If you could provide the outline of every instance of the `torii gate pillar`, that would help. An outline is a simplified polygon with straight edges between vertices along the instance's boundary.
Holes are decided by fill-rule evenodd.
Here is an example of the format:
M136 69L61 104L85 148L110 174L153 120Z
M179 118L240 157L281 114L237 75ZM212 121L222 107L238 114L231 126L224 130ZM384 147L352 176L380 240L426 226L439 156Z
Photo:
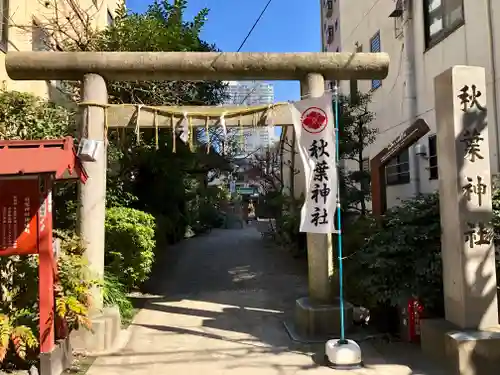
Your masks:
M78 228L79 233L87 248L85 254L93 277L100 279L104 276L105 223L106 193L106 180L107 158L106 147L100 147L95 162L82 162L89 177L86 184L79 183ZM104 108L96 106L87 106L83 109L80 124L80 138L105 142L106 138L104 122ZM104 105L108 104L108 94L105 80L98 74L86 74L82 81L82 97L85 102L91 102ZM96 289L93 294L93 308L96 313L103 308L101 290Z
M299 341L303 338L327 335L340 335L340 306L337 302L338 294L334 287L334 277L335 277L333 256L332 235L328 234L307 233L308 280L309 296L297 299L295 313L295 329L287 325L290 335L296 334ZM301 95L311 98L324 96L325 80L321 74L311 73L301 80ZM350 327L352 321L353 307L347 301L344 305L346 328Z

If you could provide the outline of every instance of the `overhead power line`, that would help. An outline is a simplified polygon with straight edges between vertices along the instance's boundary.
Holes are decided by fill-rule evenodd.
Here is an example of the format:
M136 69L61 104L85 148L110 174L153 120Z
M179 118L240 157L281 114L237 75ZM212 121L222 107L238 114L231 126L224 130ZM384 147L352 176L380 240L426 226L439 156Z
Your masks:
M264 15L272 1L273 0L268 0L266 4L257 18L253 25L244 39L240 45L237 51L238 52L240 52L243 47L248 39L251 35L258 24ZM244 103L256 89L257 88L257 84L254 85L254 86L244 98L240 103L240 105L244 104Z
M243 47L248 39L251 35L258 24L267 10L272 1L273 0L268 0L266 4L259 15L255 21L253 25L238 48L237 52L240 52Z
M238 48L236 52L240 52L241 50L244 46L249 38L264 15L273 0L268 0L267 2L261 11L259 15L248 32ZM216 61L221 57L224 52L221 52L214 60L211 65L213 67Z

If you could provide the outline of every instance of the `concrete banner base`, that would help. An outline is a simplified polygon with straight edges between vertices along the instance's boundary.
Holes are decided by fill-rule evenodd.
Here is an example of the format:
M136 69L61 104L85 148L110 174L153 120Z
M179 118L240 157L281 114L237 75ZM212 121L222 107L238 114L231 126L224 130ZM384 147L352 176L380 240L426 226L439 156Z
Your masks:
M295 313L295 327L299 335L303 337L316 337L321 336L338 337L340 334L340 305L337 300L331 304L320 303L312 300L308 297L303 297L296 300ZM346 332L352 327L353 317L353 305L346 301L344 304L345 324Z
M451 323L443 319L426 319L421 321L421 347L423 352L434 359L444 362L452 372L453 375L494 375L499 374L500 360L500 326L490 328L483 330L462 330Z

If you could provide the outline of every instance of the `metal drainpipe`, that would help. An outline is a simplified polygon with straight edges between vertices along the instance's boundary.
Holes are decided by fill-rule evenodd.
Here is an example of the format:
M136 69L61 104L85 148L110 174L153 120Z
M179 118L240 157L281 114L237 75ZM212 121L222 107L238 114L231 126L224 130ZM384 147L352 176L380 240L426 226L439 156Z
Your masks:
M495 40L493 16L493 11L492 0L488 0L487 3L488 28L488 32L490 36L489 40L491 72L493 83L492 97L494 106L493 117L495 128L496 156L497 156L496 160L497 164L495 173L500 173L500 149L499 126L500 126L498 112L498 107L497 82L496 62L495 49Z
M408 107L409 126L416 120L418 114L417 105L417 90L416 83L415 60L415 33L414 29L412 5L414 3L410 0L404 1L404 10L403 17L407 17L404 21L404 33L405 73L406 73L404 98ZM410 167L410 182L412 186L412 192L415 196L421 193L420 174L420 157L416 154L415 145L409 148L409 155L411 162Z

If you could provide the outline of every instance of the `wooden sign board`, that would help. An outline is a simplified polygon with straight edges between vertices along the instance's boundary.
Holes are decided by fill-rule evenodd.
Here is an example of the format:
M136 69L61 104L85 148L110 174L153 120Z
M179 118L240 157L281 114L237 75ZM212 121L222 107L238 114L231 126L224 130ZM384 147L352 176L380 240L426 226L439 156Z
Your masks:
M381 215L387 210L386 191L386 184L385 167L392 158L396 157L402 152L414 144L426 134L428 133L430 129L426 121L422 119L418 119L373 158L370 160L371 178L372 206L372 212L376 217Z
M36 174L35 176L12 178L0 178L0 256L12 254L22 255L38 253L38 220L40 204L40 187L39 178Z

